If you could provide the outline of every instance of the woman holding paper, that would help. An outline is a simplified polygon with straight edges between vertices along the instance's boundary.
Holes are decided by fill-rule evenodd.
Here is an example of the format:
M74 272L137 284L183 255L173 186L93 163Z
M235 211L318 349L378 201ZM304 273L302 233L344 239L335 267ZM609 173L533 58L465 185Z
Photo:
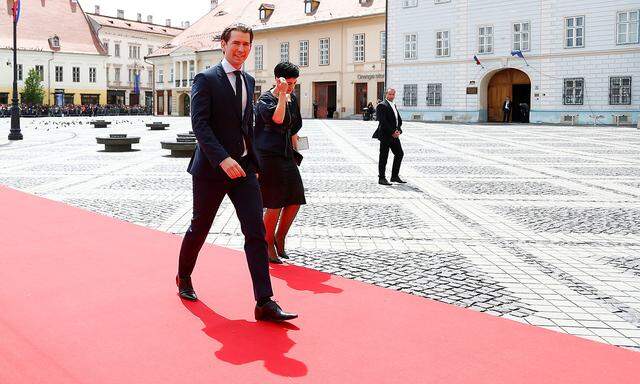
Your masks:
M298 168L302 157L298 151L298 133L302 126L302 120L297 99L293 91L299 75L299 68L293 63L283 62L276 65L274 71L276 86L262 94L256 104L255 145L259 157L260 169L259 179L265 212L264 219L268 248L269 262L281 264L281 258L289 258L285 251L285 242L287 234L301 206L306 203L303 184Z

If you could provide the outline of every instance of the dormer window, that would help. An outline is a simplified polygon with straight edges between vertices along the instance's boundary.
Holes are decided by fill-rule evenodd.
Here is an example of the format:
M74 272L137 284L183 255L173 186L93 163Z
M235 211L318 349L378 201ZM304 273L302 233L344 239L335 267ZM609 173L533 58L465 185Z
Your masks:
M49 42L52 49L60 49L60 40L58 36L57 35L49 39Z
M309 15L312 14L318 9L320 2L319 0L304 0L305 10L305 14Z
M272 4L268 4L264 3L259 7L259 12L260 20L263 22L267 21L271 16L275 10L275 6Z
M370 6L372 4L372 0L359 0L360 5L365 6Z

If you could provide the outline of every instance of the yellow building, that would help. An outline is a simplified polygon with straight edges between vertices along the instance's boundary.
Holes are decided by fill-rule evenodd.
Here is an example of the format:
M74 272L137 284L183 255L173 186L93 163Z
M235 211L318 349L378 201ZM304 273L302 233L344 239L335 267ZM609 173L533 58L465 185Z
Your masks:
M218 63L222 57L219 41L219 36L225 27L234 22L241 22L253 27L255 36L252 53L244 68L256 77L257 92L266 91L273 83L273 69L279 61L289 61L300 66L301 72L296 92L299 96L303 118L318 117L347 117L360 113L366 104L382 98L384 88L385 0L273 0L268 3L253 0L245 1L233 0L222 3L169 43L147 58L156 65L156 91L158 114L184 115L188 113L189 89L192 80L196 73Z
M17 27L18 37L18 84L19 93L30 70L35 69L40 75L45 92L44 104L85 104L106 103L106 53L95 32L78 2L63 0L49 0L45 2L35 1L23 1L21 16ZM0 66L7 69L0 70L0 104L10 104L12 99L13 67L13 53L12 20L10 7L1 7L0 12Z

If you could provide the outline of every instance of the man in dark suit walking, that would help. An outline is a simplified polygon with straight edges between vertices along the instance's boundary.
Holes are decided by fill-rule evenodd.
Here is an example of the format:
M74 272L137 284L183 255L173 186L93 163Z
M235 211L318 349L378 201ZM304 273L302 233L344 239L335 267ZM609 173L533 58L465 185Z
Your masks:
M390 88L385 95L385 100L378 104L376 108L376 117L379 123L378 127L373 136L380 141L379 166L379 184L384 185L392 185L386 178L386 164L388 159L389 149L393 152L394 158L390 181L400 183L407 183L398 177L402 160L404 155L399 137L402 133L402 119L394 102L396 91Z
M191 96L191 115L193 131L198 143L188 168L193 180L193 215L190 227L186 233L180 251L178 273L176 280L180 296L184 299L193 301L198 300L190 279L198 254L204 243L224 195L228 195L235 208L245 240L244 247L251 277L256 301L255 320L282 321L296 318L297 314L285 313L276 302L270 299L273 295L269 272L265 230L262 218L262 201L257 176L259 168L253 145L253 108L254 78L242 70L243 64L248 57L253 39L253 31L247 26L236 24L225 29L221 37L221 42L224 58L221 63L197 75L194 79Z
M509 122L512 106L511 99L507 96L503 104L503 122Z

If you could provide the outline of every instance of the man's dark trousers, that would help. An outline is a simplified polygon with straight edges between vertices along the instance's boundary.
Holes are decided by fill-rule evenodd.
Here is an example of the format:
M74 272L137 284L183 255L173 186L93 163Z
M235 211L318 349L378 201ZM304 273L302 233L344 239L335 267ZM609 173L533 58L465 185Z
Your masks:
M509 122L510 115L511 111L510 109L503 109L503 122Z
M245 240L245 251L254 289L255 300L273 296L269 274L268 260L265 252L266 246L264 225L262 219L262 200L257 179L249 162L241 160L240 164L246 172L248 176L232 180L214 180L203 178L193 177L193 216L189 230L185 234L180 253L179 272L179 277L190 277L194 268L198 254L206 239L218 209L225 195L228 195L235 208Z
M399 138L391 138L391 140L380 140L379 163L379 178L385 178L386 170L386 165L388 160L389 150L393 153L394 159L392 167L391 178L399 177L399 175L401 164L404 154L402 148L401 143Z

